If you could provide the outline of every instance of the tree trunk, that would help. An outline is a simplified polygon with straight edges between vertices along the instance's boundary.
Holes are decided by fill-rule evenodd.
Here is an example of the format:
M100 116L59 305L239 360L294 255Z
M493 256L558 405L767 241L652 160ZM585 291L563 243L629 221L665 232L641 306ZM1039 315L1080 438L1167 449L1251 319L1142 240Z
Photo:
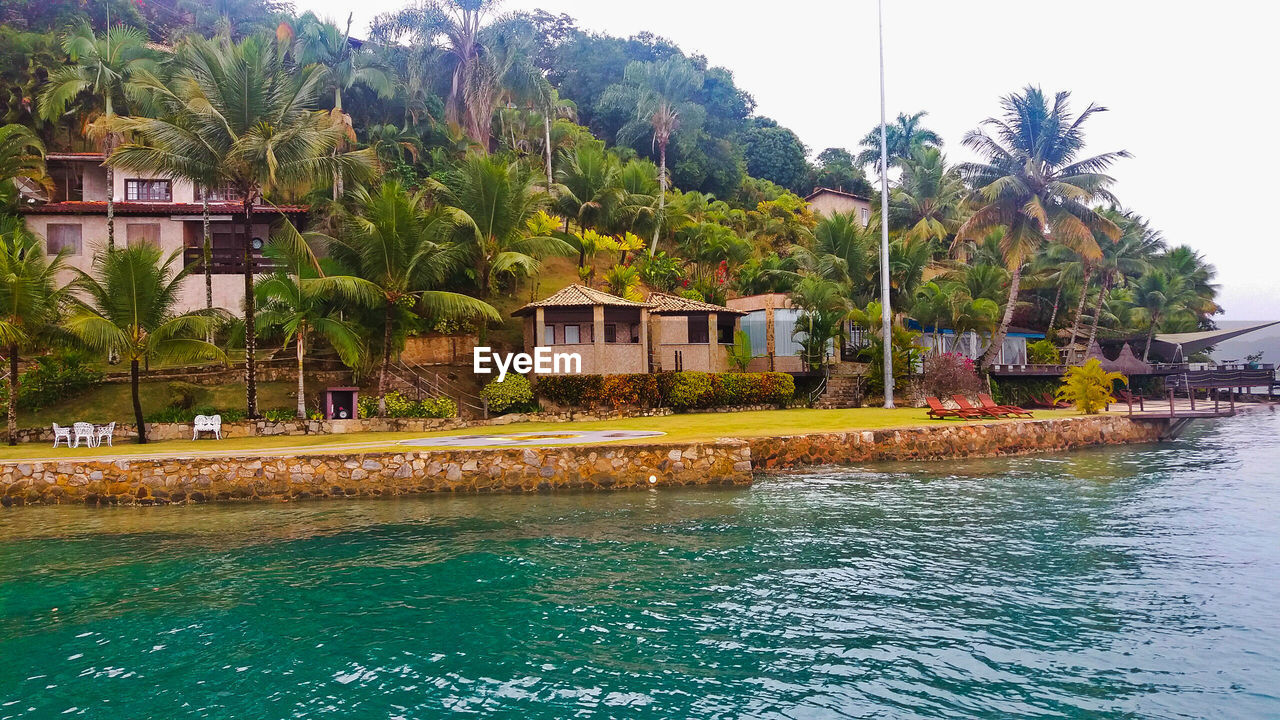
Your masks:
M19 348L16 344L9 347L9 379L8 388L9 392L8 401L7 429L8 433L8 445L17 445L17 397L19 384L18 377Z
M203 189L202 210L203 237L202 250L206 300L206 308L211 310L213 306L212 277L211 263L212 259L211 232L211 226L208 198L209 189ZM207 335L206 340L212 343L213 339L212 328Z
M1051 316L1046 331L1046 337L1052 342L1053 339L1052 334L1057 317L1064 283L1060 279L1057 285Z
M246 364L245 373L246 397L246 414L248 419L255 419L259 416L257 412L256 371L256 316L255 299L253 291L253 265L254 259L252 241L252 191L246 191L243 203L244 210L243 225L243 249L244 315Z
M1008 300L1001 322L994 335L989 346L979 359L979 367L984 371L989 370L998 356L1012 320L1019 292L1022 270L1021 262L1011 273Z
M1100 321L1100 315L1103 304L1109 292L1111 283L1109 278L1105 278L1100 286L1099 295L1094 311L1093 319L1086 348L1092 347L1093 342L1095 341Z
M107 200L107 248L108 252L113 251L115 247L114 224L114 171L112 166L106 165L106 179L108 199Z
M380 397L385 397L391 357L392 329L394 306L392 302L388 301L386 307L384 322L384 338L383 361L378 384L378 393Z
M140 399L140 370L139 361L135 358L131 360L130 371L130 376L133 408L134 412L139 444L146 444L147 440L146 429Z
M1083 272L1082 279L1081 293L1074 319L1072 324L1067 356L1069 364L1074 364L1076 357L1075 344L1075 340L1079 331L1080 319L1082 315L1086 304L1088 283L1091 279L1092 269L1086 265ZM1085 352L1089 349L1086 347Z
M654 234L651 242L650 251L650 256L656 255L658 242L663 218L665 211L665 195L667 187L666 164L666 156L667 142L663 139L659 144L660 161L659 170L660 194L658 214L655 226Z
M1149 355L1157 324L1157 318L1153 315L1145 346L1143 358L1144 363L1149 363Z
M547 181L547 190L550 194L553 181L552 154L550 132L551 125L550 118L551 109L549 107L544 117L545 156L545 165Z
M296 335L297 379L297 417L302 420L306 420L305 388L304 379L304 342L303 333L300 328Z

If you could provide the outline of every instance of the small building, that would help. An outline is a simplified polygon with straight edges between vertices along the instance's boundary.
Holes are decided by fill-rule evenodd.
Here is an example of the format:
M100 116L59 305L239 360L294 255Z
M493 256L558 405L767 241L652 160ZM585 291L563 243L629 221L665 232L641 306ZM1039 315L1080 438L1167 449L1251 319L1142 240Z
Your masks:
M958 335L951 328L925 328L913 320L909 320L907 324L910 329L922 332L917 344L929 352L940 353L957 353L975 361L986 351L990 340L972 331L966 331ZM1022 328L1011 327L1007 333L994 363L1001 365L1025 365L1028 361L1027 343L1044 339L1044 333Z
M813 213L825 217L829 217L836 213L853 213L864 227L868 224L871 216L871 208L870 199L856 194L829 188L819 187L804 198Z
M192 275L181 284L177 309L180 313L206 307L203 273L203 193L185 180L135 172L115 171L113 187L108 189L104 153L50 153L46 155L47 171L53 182L53 193L43 194L28 188L22 209L28 229L44 240L49 255L64 249L68 268L90 271L95 253L107 245L107 200L109 191L115 202L115 238L118 246L145 242L155 244L166 254L181 250L181 265L192 268ZM217 307L237 312L244 300L243 254L246 241L258 246L268 238L283 213L299 221L306 207L254 205L250 238L244 237L242 201L227 190L209 191L209 209L211 216L213 303ZM260 249L254 250L256 269L271 270ZM58 280L71 281L75 270L67 269Z
M769 293L729 299L727 305L729 309L744 313L739 326L750 337L753 359L747 370L755 372L770 371L797 374L810 371L804 360L802 348L797 338L796 326L801 314L799 309L792 307L789 297L784 293ZM834 354L834 342L829 345L830 354Z
M649 372L649 332L651 303L633 301L579 284L572 284L544 299L530 303L513 312L513 316L524 318L524 351L532 354L536 346L547 346L557 352L576 353L581 357L581 372L585 374L624 374Z
M696 300L655 292L649 296L650 339L653 349L653 370L724 372L730 369L727 348L733 345L735 333L740 327L740 319L746 312Z

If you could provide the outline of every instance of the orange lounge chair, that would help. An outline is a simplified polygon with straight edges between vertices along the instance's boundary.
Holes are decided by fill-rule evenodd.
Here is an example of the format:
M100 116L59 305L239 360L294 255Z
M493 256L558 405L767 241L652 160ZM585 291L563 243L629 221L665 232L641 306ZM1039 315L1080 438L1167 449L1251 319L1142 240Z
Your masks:
M959 394L955 394L951 398L962 411L970 411L976 413L978 417L985 417L998 418L1007 416L1008 413L995 411L977 407L971 404L966 396Z
M944 407L941 402L937 397L930 396L925 399L929 407L928 416L937 419L945 419L949 418L958 419L973 419L981 417L981 414L973 410L955 410Z
M1001 412L1011 416L1020 416L1033 417L1033 413L1016 405L1001 405L995 402L993 398L988 394L984 393L978 393L978 400L983 408L995 412Z

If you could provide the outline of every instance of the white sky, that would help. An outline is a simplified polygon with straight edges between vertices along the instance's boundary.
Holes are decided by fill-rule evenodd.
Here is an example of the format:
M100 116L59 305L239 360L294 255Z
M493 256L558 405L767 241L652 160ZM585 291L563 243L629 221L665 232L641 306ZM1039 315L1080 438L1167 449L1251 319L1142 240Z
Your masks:
M1280 108L1273 82L1280 56L1274 32L1280 25L1280 3L1234 0L1211 3L1143 0L1077 0L1067 5L1036 0L885 0L888 114L928 110L927 125L943 135L952 162L969 157L958 145L963 133L998 111L997 98L1034 81L1048 92L1070 89L1077 110L1094 101L1112 109L1088 122L1089 152L1127 149L1135 156L1116 165L1117 193L1126 206L1150 218L1172 244L1192 244L1218 267L1226 320L1280 319L1280 245L1272 216L1280 150L1270 135ZM757 111L794 130L814 154L827 146L853 147L878 122L875 0L788 3L723 0L646 0L637 4L601 0L506 0L503 10L542 9L575 17L580 27L624 37L646 30L673 40L687 53L700 53L734 72L737 85L756 97ZM299 9L342 18L353 8L358 33L376 13L404 5L404 0L366 0L355 7L339 0L295 0Z

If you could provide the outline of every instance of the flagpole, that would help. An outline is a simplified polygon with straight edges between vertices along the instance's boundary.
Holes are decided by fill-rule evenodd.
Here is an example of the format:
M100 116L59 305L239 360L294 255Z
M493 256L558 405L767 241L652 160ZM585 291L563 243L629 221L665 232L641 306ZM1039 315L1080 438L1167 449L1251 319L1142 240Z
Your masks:
M883 28L883 15L882 0L877 0L879 39L880 109L881 122L880 127L881 227L880 276L880 290L882 309L882 325L884 377L884 407L888 409L894 408L893 348L892 343L892 314L890 304L890 276L888 214L887 139L885 101Z

